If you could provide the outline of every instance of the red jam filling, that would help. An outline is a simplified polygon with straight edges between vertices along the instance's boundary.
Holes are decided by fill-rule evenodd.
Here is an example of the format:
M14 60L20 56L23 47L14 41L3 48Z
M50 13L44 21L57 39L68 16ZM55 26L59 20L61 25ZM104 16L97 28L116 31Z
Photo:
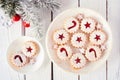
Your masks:
M14 59L19 58L20 62L23 63L23 61L20 55L16 55L14 58Z
M64 48L62 48L61 47L60 52L64 52L63 51L67 54L65 55L68 56L67 50Z
M96 41L101 40L100 35L95 35L97 36L93 39L96 39Z
M33 49L29 46L29 48L25 48L28 50L26 51L31 53Z
M86 28L90 28L90 24L92 24L87 22L88 23L84 24Z
M76 64L80 63L80 60L82 59L79 59L78 56L76 60L75 58Z
M90 47L89 52L94 52L95 57L96 59L97 55L95 49L91 48Z
M63 40L63 38L66 38L62 35L64 34L59 34L59 39Z
M81 37L77 37L77 38L76 42L77 41L80 43L82 41Z
M67 29L71 29L75 27L77 23L73 20L72 23L74 24Z

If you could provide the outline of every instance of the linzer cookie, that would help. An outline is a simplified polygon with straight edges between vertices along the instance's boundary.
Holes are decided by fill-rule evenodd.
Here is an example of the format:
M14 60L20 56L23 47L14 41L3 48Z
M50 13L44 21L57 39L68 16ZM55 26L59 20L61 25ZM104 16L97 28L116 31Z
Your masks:
M24 43L22 50L23 54L26 55L26 56L31 58L32 57L38 54L39 52L39 47L37 43L33 41L28 41Z
M16 67L21 67L25 66L28 62L28 58L21 52L16 52L16 53L11 55L10 60L11 64Z
M87 62L84 56L80 53L76 53L71 57L70 61L71 65L75 68L80 68L84 67Z
M86 51L85 54L86 58L90 61L95 61L99 59L101 57L102 53L99 47L95 46L88 46Z
M72 54L72 48L71 50L70 46L66 45L62 45L58 47L60 48L57 49L57 57L58 55L59 59L64 60L66 60L70 58Z
M73 35L71 39L71 44L75 47L80 48L78 47L83 47L85 45L86 41L86 35L83 33L77 33L73 34Z
M63 29L58 29L60 30L56 30L53 35L53 40L56 42L54 43L61 44L65 44L69 39L69 34Z
M92 33L90 32L94 31L96 25L96 21L92 18L90 17L86 17L88 18L84 18L81 22L81 26L80 26L82 31L86 33Z
M96 45L100 45L106 42L107 38L106 33L104 31L100 30L96 30L90 34L90 38L89 38L91 43Z
M67 21L64 22L64 26L65 30L66 30L70 33L72 33L76 32L79 28L79 22L76 18L72 17L69 18L65 20Z

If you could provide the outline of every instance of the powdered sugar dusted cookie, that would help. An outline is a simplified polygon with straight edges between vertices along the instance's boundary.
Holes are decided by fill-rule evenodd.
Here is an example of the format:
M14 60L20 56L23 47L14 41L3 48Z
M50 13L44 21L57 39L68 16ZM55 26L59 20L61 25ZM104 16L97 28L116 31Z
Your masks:
M57 30L55 33L54 31L53 38L54 42L55 40L55 43L60 44L65 44L69 39L69 35L64 29L61 29Z
M84 67L87 61L86 60L84 56L80 53L77 53L73 55L70 60L71 65L75 68L80 68Z
M78 20L73 17L71 17L67 19L64 23L64 27L69 33L73 33L77 31L79 28L79 24Z
M58 47L60 48L57 49L57 57L58 55L59 59L64 60L66 60L70 58L72 54L72 48L71 50L70 46L66 45L62 45Z
M28 61L27 57L23 54L21 53L23 52L18 52L16 53L11 55L10 59L11 61L11 65L12 63L14 67L23 67L24 65L28 63Z
M27 57L32 57L39 53L39 49L40 49L37 43L33 41L28 41L26 42L25 42L23 46L22 51Z
M95 31L90 34L90 41L92 44L99 45L103 44L106 40L107 38L106 33L100 30L97 30Z
M86 33L90 33L95 29L96 23L96 22L93 18L87 17L88 18L84 18L81 22L81 26L80 26L82 31Z
M89 46L86 50L85 54L86 58L90 61L95 61L99 59L101 57L102 53L99 47L95 46Z
M86 35L83 33L77 33L73 34L73 35L71 39L71 44L75 47L80 48L78 47L83 47L85 45L86 41Z

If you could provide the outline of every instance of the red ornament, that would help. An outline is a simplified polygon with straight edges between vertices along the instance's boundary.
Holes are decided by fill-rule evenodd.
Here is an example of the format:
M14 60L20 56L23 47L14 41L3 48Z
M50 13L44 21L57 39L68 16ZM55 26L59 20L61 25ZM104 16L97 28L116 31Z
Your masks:
M15 14L12 18L12 20L17 22L18 21L22 18L21 17L19 14Z
M23 26L27 28L30 27L30 23L23 21Z

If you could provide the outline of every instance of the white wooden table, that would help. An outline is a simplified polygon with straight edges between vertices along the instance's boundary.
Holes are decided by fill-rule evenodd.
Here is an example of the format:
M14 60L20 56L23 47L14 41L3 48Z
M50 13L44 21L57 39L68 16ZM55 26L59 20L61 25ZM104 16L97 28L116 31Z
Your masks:
M19 22L15 23L12 27L6 28L4 28L0 27L0 80L120 80L120 40L119 42L120 36L119 37L120 31L120 24L119 26L120 18L120 0L59 0L57 1L61 3L61 8L55 12L47 11L49 10L44 10L41 12L40 13L45 21L43 28L44 27L45 27L45 31L47 30L48 26L57 14L69 8L80 7L89 8L94 10L98 12L110 23L113 35L113 48L110 56L104 65L103 65L97 70L88 74L82 75L77 75L62 71L56 66L51 62L47 56L47 53L45 53L46 59L43 66L37 71L33 73L25 74L21 74L14 71L8 66L6 58L6 53L8 45L14 40L19 37L23 35L28 35L29 37L28 33L29 29L23 29L21 26L21 22ZM45 37L41 40L44 41ZM46 43L43 43L43 47L45 44Z

